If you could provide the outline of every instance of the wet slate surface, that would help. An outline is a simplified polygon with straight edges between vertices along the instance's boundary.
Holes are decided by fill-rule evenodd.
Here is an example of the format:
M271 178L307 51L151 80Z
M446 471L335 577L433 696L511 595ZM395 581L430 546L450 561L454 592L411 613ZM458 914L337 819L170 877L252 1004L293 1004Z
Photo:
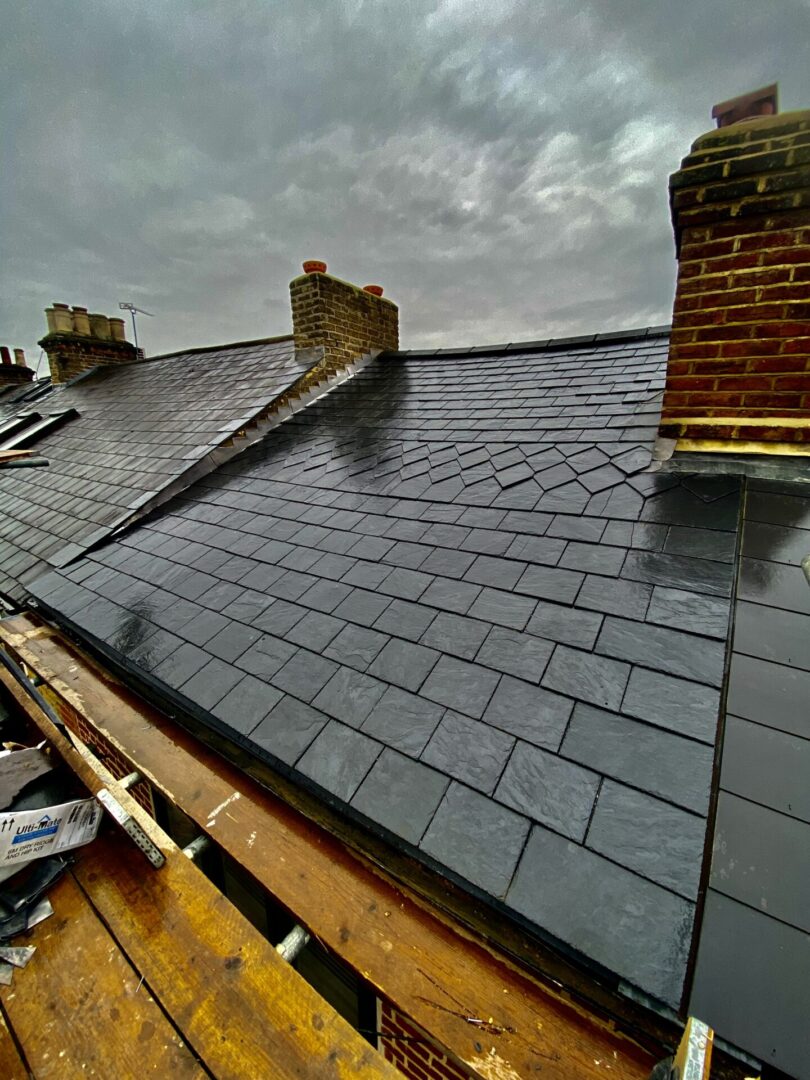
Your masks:
M79 416L34 444L35 451L50 460L48 469L3 472L0 478L0 591L18 601L24 594L24 586L49 565L61 566L110 534L111 530L251 420L304 372L308 365L295 358L291 339L274 342L261 342L181 354L115 368L101 368L64 387L55 388L45 397L15 406L15 412L77 410Z
M710 879L690 1008L723 1033L723 1037L791 1075L806 1075L809 1046L807 1021L807 974L810 957L810 813L808 774L810 767L810 586L799 565L810 551L810 486L750 479L747 488L741 543L742 553L728 686L726 729L722 757Z
M176 699L218 717L253 751L294 769L296 776L341 801L568 945L672 1005L680 995L689 943L694 878L702 860L712 763L739 496L736 481L645 473L656 428L667 338L642 335L633 340L488 356L384 357L286 423L259 446L195 485L143 526L33 586L42 602L149 674L166 662ZM622 844L599 792L620 792L651 823ZM233 666L244 678L213 707L206 665L215 657ZM530 828L550 848L548 864L539 856L540 839L523 849ZM690 707L679 715L674 696L680 692ZM233 712L240 693L246 702L244 718ZM408 784L425 798L407 800ZM267 687L266 708L255 684Z

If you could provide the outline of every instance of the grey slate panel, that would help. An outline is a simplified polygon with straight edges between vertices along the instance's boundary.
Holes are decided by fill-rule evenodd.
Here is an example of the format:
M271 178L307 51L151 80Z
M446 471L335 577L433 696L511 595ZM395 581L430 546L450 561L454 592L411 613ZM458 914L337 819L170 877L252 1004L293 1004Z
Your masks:
M78 417L37 441L34 448L51 462L47 470L5 471L0 479L0 590L19 600L28 582L47 568L45 564L62 565L108 535L116 524L124 520L257 415L304 372L308 365L295 357L291 339L274 342L254 342L213 352L207 350L101 369L72 383L52 390L46 399L31 403L31 409L78 410Z
M732 716L727 716L722 755L722 782L724 790L747 798L810 824L810 740L802 739ZM774 777L778 777L778 783L774 783Z
M602 815L597 833L611 857L589 851L586 831L598 789L609 780L633 789L639 805L685 831L672 839L700 866L704 835L682 808L704 815L708 806L717 690L709 684L724 637L737 506L737 482L644 473L656 420L645 403L660 391L666 339L645 337L533 352L380 358L172 502L154 518L42 584L42 600L93 634L110 649L133 638L142 651L130 659L146 670L185 647L201 649L204 670L230 638L242 645L244 629L259 634L231 663L243 677L211 712L265 755L270 755L413 844L423 823L421 799L381 798L437 775L451 785L419 841L430 857L492 896L504 897L532 822L547 822L590 866L604 868L612 889L637 911L631 922L616 921L611 950L596 942L591 956L624 978L673 1001L683 973L681 943L672 944L673 911L692 918L682 874L655 864L656 829L639 830L633 870ZM537 909L537 927L588 953L592 937L572 928L588 915L590 900L572 890L570 926ZM682 691L691 715L678 723L671 692ZM637 957L644 951L664 971L654 983ZM646 913L660 892L666 917L659 926ZM138 601L134 585L152 590Z
M789 667L733 652L731 662L727 706L730 713L774 728L810 739L810 710L806 707L810 697L810 672Z
M557 937L613 971L620 971L649 993L673 1006L677 1003L685 970L694 910L689 902L592 852L541 827L535 825L507 897L508 904Z
M416 846L435 813L449 783L446 776L390 749L385 749L372 767L352 800L351 805L371 819Z

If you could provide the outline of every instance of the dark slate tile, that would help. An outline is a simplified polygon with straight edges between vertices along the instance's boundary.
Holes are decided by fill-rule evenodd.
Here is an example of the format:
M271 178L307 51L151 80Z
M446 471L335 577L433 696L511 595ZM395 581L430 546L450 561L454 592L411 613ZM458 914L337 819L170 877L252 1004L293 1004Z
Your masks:
M633 667L622 706L623 712L677 733L714 745L720 708L720 692L705 685L669 676L657 671Z
M374 624L376 629L417 642L436 616L436 611L421 604L417 604L402 600L391 600L386 598L388 605L387 609Z
M434 814L448 786L447 777L390 749L385 749L361 784L351 803L354 808L412 844L417 845Z
M513 537L509 534L495 529L473 528L460 545L461 550L471 552L490 555L503 555L513 542Z
M284 635L288 640L319 653L323 651L337 634L345 625L344 621L318 611L309 611L303 618L296 622L295 626Z
M506 673L520 677L534 683L539 683L553 649L553 645L547 641L542 641L532 635L494 626L476 656L477 662Z
M553 518L553 514L533 511L513 510L508 512L501 523L500 528L506 531L530 534L540 536L544 534Z
M542 681L543 686L582 701L586 701L608 709L619 709L629 675L629 665L558 644L555 650Z
M537 825L531 834L507 898L507 904L550 933L666 1003L677 1006L685 973L693 920L693 905L668 891Z
M389 687L374 707L362 727L365 732L384 743L412 756L417 756L421 753L437 726L444 712L442 707L395 687Z
M725 660L725 643L690 634L610 616L605 621L596 646L600 653L717 687L722 686Z
M554 750L558 749L574 704L568 699L520 679L503 676L484 714L485 722L531 743Z
M713 748L587 705L579 704L575 709L561 748L562 754L586 766L701 814L707 812L713 763Z
M292 601L298 600L310 587L316 584L321 584L318 579L309 574L305 574L294 571L287 571L277 579L265 585L266 591L279 598ZM257 581L249 580L247 576L242 582L256 588L262 588Z
M653 591L651 586L633 581L588 575L577 598L577 605L602 612L619 614L629 618L643 620Z
M271 680L278 688L309 703L318 693L337 670L338 666L333 661L304 649L299 649L289 660L272 675Z
M253 644L261 637L261 631L238 623L232 622L206 643L206 650L225 661L232 662L236 660Z
M436 616L422 636L422 643L443 652L469 660L473 659L491 628L489 624L454 614L443 612Z
M810 672L800 670L746 656L735 652L732 656L729 676L727 708L729 712L764 725L810 739L810 710L806 707L810 697Z
M552 566L557 565L566 547L566 541L548 536L517 535L513 539L507 552L508 558L519 559L533 563Z
M433 549L429 546L405 541L400 541L393 544L383 557L384 561L393 565L413 570L417 570Z
M718 798L711 873L712 887L737 900L806 932L810 932L810 909L807 904L808 886L810 879L810 825L721 790Z
M239 683L224 696L211 710L213 715L241 734L249 735L281 698L281 692L251 675L244 675Z
M491 623L520 630L525 627L536 605L534 600L499 590L484 588L468 610L469 615Z
M810 614L810 589L800 564L791 565L748 558L743 558L740 563L738 596L745 600L807 615ZM810 555L810 533L809 531L807 555Z
M202 708L210 711L243 677L243 673L218 658L213 658L179 688L184 696Z
M391 603L391 598L367 590L356 588L333 610L333 615L347 621L364 626L370 627L386 609Z
M231 619L250 625L266 611L274 602L273 598L251 589L242 589L236 597L222 609L222 614Z
M441 866L449 868L493 897L502 897L506 892L521 853L529 826L527 819L454 782L449 788L420 845L421 849L438 861Z
M518 742L508 762L495 793L495 798L528 817L542 823L572 839L583 841L601 780L598 774L562 759L553 754L523 742Z
M647 614L647 621L677 629L719 638L725 641L728 633L730 602L722 598L703 595L696 593L656 586L653 591L653 595Z
M465 580L489 587L503 589L512 589L518 581L525 568L525 563L489 556L482 555L477 557L464 576Z
M204 611L181 627L183 638L197 645L202 646L229 624L229 619L216 612Z
M560 643L576 646L586 649L592 648L602 623L602 615L584 609L567 607L540 600L527 627L529 632Z
M345 626L324 650L324 655L355 668L363 670L372 662L389 639L387 635L365 628L349 624Z
M587 846L628 868L690 900L696 899L701 871L706 829L705 819L621 784L606 780L602 786L587 836Z
M340 667L314 699L312 705L330 716L340 720L352 727L359 728L371 710L386 690L385 684L365 674L360 673L349 667Z
M359 560L341 580L345 583L369 589L374 589L392 573L391 566Z
M461 551L436 548L421 565L420 571L446 577L463 578L475 559L474 554Z
M153 673L156 677L174 688L178 688L212 659L210 654L192 644L184 642L165 659L154 668Z
M622 573L627 579L712 595L729 596L731 591L732 577L732 566L707 560L663 553L632 550L627 553Z
M153 671L166 660L183 644L183 640L175 635L153 627L150 630L150 624L142 623L138 629L143 629L143 636L138 636L136 641L128 647L128 659L147 671Z
M810 741L732 716L727 716L723 742L721 784L724 790L810 823Z
M749 488L746 505L746 519L791 528L799 528L810 530L810 503L804 487L798 487L791 491L787 490L781 491L766 488L764 485L752 482Z
M331 612L352 593L352 588L340 582L323 579L317 581L298 597L300 604L326 613Z
M419 599L433 580L430 575L404 568L396 568L379 584L378 591L392 596L415 601Z
M277 702L272 709L252 732L251 739L259 748L269 753L289 765L293 765L301 755L312 743L328 722L328 718L313 708L288 695L284 695ZM271 692L279 693L272 688L266 688Z
M736 546L736 533L685 527L674 525L670 527L664 547L665 552L725 562L733 562Z
M719 500L708 503L688 491L684 486L680 485L647 499L640 515L643 520L669 524L727 531L734 531L737 526L739 506L739 498L737 493L732 493Z
M297 762L296 769L343 801L349 802L381 751L380 744L357 731L331 719Z
M517 585L518 591L529 594L536 597L558 601L564 603L573 603L584 579L584 574L571 570L533 565L527 568Z
M460 581L437 577L421 595L421 602L440 609L465 614L481 592L481 587Z
M258 629L272 633L277 636L284 636L291 629L308 613L308 609L286 600L275 599L265 611L255 617L251 625Z
M602 519L594 517L583 517L578 515L556 514L547 530L547 536L565 539L595 543L600 541L607 523Z
M768 607L743 601L738 601L735 612L734 648L736 652L810 672L810 616Z
M662 551L669 531L668 526L644 522L637 522L632 525L632 540L630 546L651 551Z
M750 520L750 512L747 505L741 552L748 557L795 565L801 562L810 550L810 527L794 528L781 524L771 524Z
M385 681L412 691L418 690L438 659L440 655L434 650L392 637L368 668L369 673Z
M480 718L484 712L500 677L496 672L443 654L422 687L422 694L432 700L473 717Z
M703 1018L732 1044L746 1047L750 1053L794 1077L805 1075L810 1052L810 1026L807 1022L808 935L709 889L706 902L689 1013Z
M488 794L492 793L498 781L515 741L512 737L481 722L454 712L448 711L443 717L422 753L422 760L444 773Z
M560 567L608 576L618 576L622 568L626 553L625 548L609 546L608 544L591 544L575 542L569 542L559 563Z

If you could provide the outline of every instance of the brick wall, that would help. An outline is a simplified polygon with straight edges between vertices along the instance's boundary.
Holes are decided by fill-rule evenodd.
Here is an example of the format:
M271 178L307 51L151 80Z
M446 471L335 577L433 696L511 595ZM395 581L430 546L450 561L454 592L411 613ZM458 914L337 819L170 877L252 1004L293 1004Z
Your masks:
M380 1006L380 1030L383 1034L379 1041L379 1046L385 1058L397 1067L400 1072L411 1080L475 1080L474 1076L462 1065L455 1062L419 1027L396 1010L390 1003L383 1001Z
M57 383L67 382L82 372L96 366L104 366L135 361L138 355L134 345L128 342L122 342L70 334L49 334L38 343L45 351L48 357L52 382Z
M294 340L297 349L320 347L324 349L324 373L330 376L372 350L396 350L398 346L398 308L392 302L325 273L314 272L297 277L290 284Z
M661 430L663 435L709 439L738 439L806 444L810 453L810 110L755 119L711 132L699 138L670 181L673 222L679 254L678 276Z

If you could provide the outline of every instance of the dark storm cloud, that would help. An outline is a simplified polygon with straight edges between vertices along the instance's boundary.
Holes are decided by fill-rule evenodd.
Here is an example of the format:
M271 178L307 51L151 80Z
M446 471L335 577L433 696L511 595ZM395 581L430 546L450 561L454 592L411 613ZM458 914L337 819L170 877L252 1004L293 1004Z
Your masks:
M670 313L674 266L665 180L696 135L708 128L712 103L779 78L784 108L810 106L810 81L804 56L810 23L808 3L790 0L768 5L740 0L579 0L409 0L190 2L75 0L69 5L5 3L1 83L5 142L1 185L4 249L0 280L3 342L31 347L43 328L42 307L56 299L111 312L123 298L156 313L141 329L149 352L285 331L289 324L286 284L304 257L324 257L337 274L359 282L381 281L402 308L403 345L438 345L524 339L666 321Z

